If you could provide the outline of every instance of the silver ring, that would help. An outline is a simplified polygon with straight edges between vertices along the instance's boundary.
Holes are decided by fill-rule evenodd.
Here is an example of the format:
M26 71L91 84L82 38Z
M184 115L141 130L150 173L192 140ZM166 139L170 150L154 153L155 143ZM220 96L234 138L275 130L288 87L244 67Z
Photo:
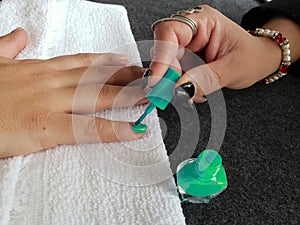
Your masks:
M197 33L198 29L197 23L192 19L188 17L184 16L181 14L174 14L176 15L172 15L171 18L177 18L181 20L183 22L190 26L191 30L192 28L193 35L194 37Z
M193 35L194 37L197 33L198 29L198 27L195 21L187 17L180 15L175 14L177 15L172 15L172 17L168 18L166 18L160 19L154 22L151 27L153 32L154 30L156 25L162 22L171 21L177 21L182 22L186 24L192 29Z
M192 30L193 36L195 36L196 35L198 31L198 27L196 22L192 19L188 17L184 16L187 15L195 13L199 13L203 11L204 9L203 7L199 6L192 9L185 10L181 11L179 11L175 14L171 15L171 17L170 18L166 18L160 19L154 22L151 26L152 31L154 31L156 25L162 22L169 21L177 21L182 22L188 25Z

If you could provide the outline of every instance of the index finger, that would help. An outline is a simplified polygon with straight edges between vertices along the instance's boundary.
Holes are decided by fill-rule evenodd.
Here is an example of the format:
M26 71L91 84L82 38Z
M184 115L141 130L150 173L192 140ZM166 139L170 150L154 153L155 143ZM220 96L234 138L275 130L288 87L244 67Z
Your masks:
M80 115L60 113L56 113L49 118L47 128L44 132L40 134L39 138L43 148L44 149L52 147L63 144L82 144L86 143L107 142L115 142L133 140L142 138L146 133L135 133L132 128L133 123L128 122L114 121L107 120L102 118Z

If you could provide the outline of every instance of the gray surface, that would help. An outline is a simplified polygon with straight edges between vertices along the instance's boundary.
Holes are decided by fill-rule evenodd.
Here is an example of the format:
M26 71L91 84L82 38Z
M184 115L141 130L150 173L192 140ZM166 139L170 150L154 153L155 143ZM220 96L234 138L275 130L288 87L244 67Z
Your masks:
M226 102L227 114L227 127L225 139L222 146L221 152L228 177L229 186L227 190L207 205L182 204L187 224L300 224L299 191L299 172L300 128L299 124L300 118L299 89L300 81L299 70L290 73L290 75L272 85L257 84L245 90L235 91L223 89ZM150 25L154 20L165 17L176 11L203 3L209 3L237 22L240 22L241 16L249 9L258 3L252 0L194 1L190 0L184 1L171 1L153 0L149 1L111 0L97 0L103 3L114 3L123 5L127 8L134 35L137 40L145 40L153 38ZM180 125L177 114L172 107L168 107L166 111L159 113L168 127L166 136L164 140L169 154L175 149L180 133ZM208 105L196 105L201 125L201 132L196 150L196 154L206 146L210 130L210 111Z

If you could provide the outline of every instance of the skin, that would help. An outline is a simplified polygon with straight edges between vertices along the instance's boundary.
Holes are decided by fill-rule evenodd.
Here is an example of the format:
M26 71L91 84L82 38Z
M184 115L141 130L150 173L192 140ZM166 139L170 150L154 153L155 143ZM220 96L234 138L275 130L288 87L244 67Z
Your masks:
M152 54L153 60L151 66L152 76L148 86L152 86L158 81L157 77L161 78L170 65L180 70L182 65L179 64L179 60L182 56L183 46L193 52L203 54L207 64L190 68L178 81L177 86L191 81L195 86L195 94L191 101L199 102L203 102L203 96L224 87L232 89L241 89L246 88L261 80L274 72L279 68L282 56L282 52L279 46L271 39L264 37L255 37L251 35L241 27L215 9L203 4L204 10L200 13L194 13L187 16L195 20L198 26L198 33L193 38L191 28L182 22L172 21L162 22L155 26L154 35L156 42L152 50ZM262 27L277 30L280 32L289 40L290 44L292 62L297 61L300 56L300 26L294 22L286 18L277 17L272 19Z
M96 112L114 107L122 107L145 103L145 93L139 88L137 80L142 76L144 69L137 67L126 67L128 62L124 55L108 54L81 54L57 57L47 60L18 60L14 59L26 45L28 39L26 31L20 28L0 38L0 88L1 92L0 99L0 158L27 154L54 147L63 144L69 144L99 142L111 142L138 139L142 137L142 133L137 134L131 129L132 123L124 122L113 122L105 119L82 115ZM132 82L130 86L124 87Z
M54 147L63 144L121 141L141 138L143 134L138 134L132 131L132 123L122 122L114 122L104 119L85 116L83 114L91 113L113 107L122 107L147 102L142 91L135 84L125 88L123 87L141 77L144 70L137 67L124 68L127 64L126 57L112 54L81 54L57 57L49 60L15 60L16 56L24 49L28 40L27 33L20 28L13 32L0 38L0 108L0 158L6 157L27 154ZM185 47L193 52L202 53L205 57L207 66L196 66L187 71L176 84L180 85L189 81L195 84L195 94L191 101L199 102L203 100L202 96L224 87L235 89L240 89L248 87L277 70L281 61L281 51L274 41L267 38L250 36L246 31L216 10L204 4L205 10L198 14L188 15L198 23L199 32L193 38L190 27L181 22L171 21L161 23L156 26L154 34L155 39L169 44L156 43L152 49L153 61L151 65L152 75L149 85L153 86L157 81L154 77L161 78L171 64L180 71L181 67L178 59L182 57ZM285 18L278 17L269 21L263 27L280 31L291 42L291 56L293 62L300 58L300 27L292 21ZM96 66L81 80L87 68L97 60ZM116 100L120 93L121 97Z

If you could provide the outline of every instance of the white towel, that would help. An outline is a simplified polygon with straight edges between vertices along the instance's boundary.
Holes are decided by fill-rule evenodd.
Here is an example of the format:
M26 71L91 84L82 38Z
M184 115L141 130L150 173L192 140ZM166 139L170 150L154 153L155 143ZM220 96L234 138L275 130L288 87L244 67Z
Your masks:
M162 139L157 115L155 111L147 118L146 122L149 126L149 133L141 140L119 143L75 145L71 146L64 146L23 157L15 157L10 159L0 160L0 224L110 224L185 224L174 181L170 173L168 158ZM83 52L115 52L129 54L132 63L140 63L139 56L130 27L126 11L123 6L109 5L76 0L2 0L0 7L0 36L19 26L28 30L30 43L18 58L47 58L59 55ZM144 107L139 107L111 111L107 110L101 113L102 117L134 121L143 111Z

